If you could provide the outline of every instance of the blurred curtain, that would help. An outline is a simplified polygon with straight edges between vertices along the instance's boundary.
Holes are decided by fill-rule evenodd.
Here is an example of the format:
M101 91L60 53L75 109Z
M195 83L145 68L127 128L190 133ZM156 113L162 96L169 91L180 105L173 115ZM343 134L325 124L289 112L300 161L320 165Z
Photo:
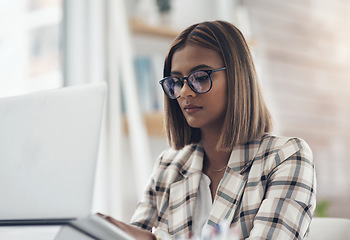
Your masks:
M98 163L93 211L103 212L124 221L128 221L123 214L123 206L127 204L124 196L130 195L130 191L135 191L135 196L139 197L148 179L151 169L150 151L147 134L140 110L137 93L133 63L131 40L125 8L123 0L78 0L72 1L64 0L64 36L63 43L65 56L63 60L65 85L74 85L102 81L106 81L108 85L108 94L105 112L105 119L102 131L99 162ZM128 129L128 137L124 136L122 120L122 94L124 96ZM125 162L132 163L132 172L125 171ZM129 139L130 152L126 152L124 139ZM136 184L130 186L131 182Z

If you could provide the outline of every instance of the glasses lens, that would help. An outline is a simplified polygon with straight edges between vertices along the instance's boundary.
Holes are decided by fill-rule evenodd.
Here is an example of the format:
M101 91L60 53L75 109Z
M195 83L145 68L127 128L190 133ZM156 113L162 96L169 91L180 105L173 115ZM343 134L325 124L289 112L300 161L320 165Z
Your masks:
M165 78L162 84L163 88L164 91L167 96L172 99L175 99L179 97L181 88L182 88L182 83L178 78L172 77L169 77Z
M189 83L190 83L192 88L198 93L205 93L210 90L211 86L211 82L210 77L208 73L204 71L198 71L193 73L188 77Z

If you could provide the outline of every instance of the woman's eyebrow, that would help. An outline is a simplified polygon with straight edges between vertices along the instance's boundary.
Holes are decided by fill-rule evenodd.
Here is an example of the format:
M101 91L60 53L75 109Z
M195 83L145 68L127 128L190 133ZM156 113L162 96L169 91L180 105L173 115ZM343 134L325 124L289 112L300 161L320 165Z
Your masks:
M211 68L212 70L212 67L205 64L200 64L202 65L199 65L195 67L194 66L191 70L191 72L198 70L201 70Z
M210 69L214 68L205 64L201 64L201 65L196 66L191 69L190 72L193 72L199 70L207 69L210 68ZM169 74L174 75L182 75L182 73L178 71L171 71L171 73Z
M170 75L182 75L182 73L178 71L172 71L171 70Z

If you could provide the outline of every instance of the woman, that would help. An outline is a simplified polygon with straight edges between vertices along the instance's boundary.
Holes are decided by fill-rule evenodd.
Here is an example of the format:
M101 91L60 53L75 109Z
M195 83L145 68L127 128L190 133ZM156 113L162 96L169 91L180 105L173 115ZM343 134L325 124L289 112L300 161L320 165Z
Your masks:
M262 97L250 52L241 32L231 24L223 21L215 21L196 24L186 29L175 39L165 60L164 77L160 82L165 93L165 112L167 136L172 148L162 153L152 175L147 189L132 219L134 227L112 220L117 225L138 239L167 239L167 236L187 238L194 236L202 237L223 222L229 223L231 228L236 228L240 239L302 239L307 233L315 207L315 175L311 150L305 142L298 138L275 137L267 133L271 130L271 117ZM154 236L149 233L153 226L157 228Z

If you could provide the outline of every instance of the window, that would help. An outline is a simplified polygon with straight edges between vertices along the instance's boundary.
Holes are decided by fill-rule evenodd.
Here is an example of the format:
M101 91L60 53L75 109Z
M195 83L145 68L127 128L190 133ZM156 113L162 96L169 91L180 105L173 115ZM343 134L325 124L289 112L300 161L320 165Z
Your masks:
M15 95L38 90L59 87L63 85L63 79L61 59L62 41L62 0L13 0L9 1L0 1L0 97Z

